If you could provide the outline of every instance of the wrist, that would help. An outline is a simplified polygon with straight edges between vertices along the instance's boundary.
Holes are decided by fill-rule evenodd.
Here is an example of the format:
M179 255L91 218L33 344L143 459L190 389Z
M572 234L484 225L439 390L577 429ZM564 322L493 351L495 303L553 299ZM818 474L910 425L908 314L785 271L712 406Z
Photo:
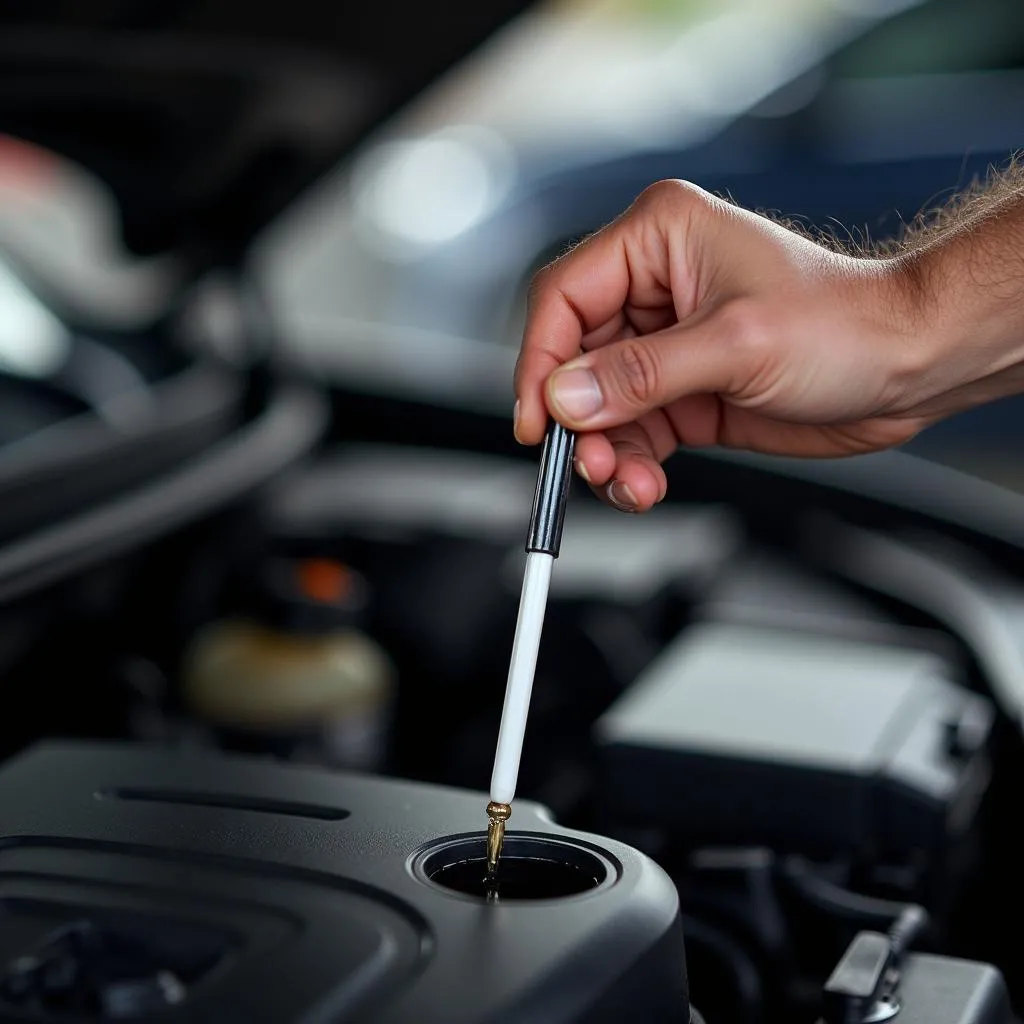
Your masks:
M995 389L987 392L989 398L1017 391L1017 374L1008 372L1024 367L1024 254L1015 253L1013 233L1001 234L992 228L988 231L962 230L936 239L931 243L883 262L894 309L903 310L903 330L911 332L909 373L917 375L922 385L939 391L989 379ZM1002 389L997 383L1002 377L1006 383Z
M945 335L948 326L932 297L934 282L926 267L910 263L902 256L888 258L850 257L841 283L846 312L857 326L858 336L869 349L871 358L877 361L887 385L888 402L902 406L904 396L910 396L943 360L942 350L948 343Z

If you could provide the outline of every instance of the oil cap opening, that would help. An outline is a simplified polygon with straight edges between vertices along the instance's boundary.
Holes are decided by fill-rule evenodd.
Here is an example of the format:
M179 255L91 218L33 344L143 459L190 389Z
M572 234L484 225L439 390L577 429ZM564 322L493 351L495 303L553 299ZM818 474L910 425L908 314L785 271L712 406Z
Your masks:
M483 836L455 837L439 841L420 853L413 862L414 875L453 894L488 902L550 901L578 896L613 884L617 872L609 860L591 848L563 839L508 833L505 839L495 885L486 879L486 842Z

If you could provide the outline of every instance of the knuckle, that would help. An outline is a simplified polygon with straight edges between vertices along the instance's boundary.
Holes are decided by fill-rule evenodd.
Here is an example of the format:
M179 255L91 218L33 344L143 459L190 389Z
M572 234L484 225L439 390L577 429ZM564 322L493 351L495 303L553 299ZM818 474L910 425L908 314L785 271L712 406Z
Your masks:
M528 307L534 306L539 298L548 288L551 281L553 266L549 264L535 273L531 279L527 293L527 303Z
M646 188L637 199L637 205L642 208L664 209L669 208L676 210L694 205L704 193L697 185L682 179L664 179L654 183Z
M564 250L533 274L527 293L528 302L538 299L544 293L558 287L559 281L563 278L566 266L572 262L575 255L586 247L592 238L596 237L601 232L597 232L568 244Z
M660 375L658 361L650 345L645 344L638 340L631 340L620 343L618 347L616 365L616 380L623 399L632 407L645 407L657 398L659 391L659 379Z

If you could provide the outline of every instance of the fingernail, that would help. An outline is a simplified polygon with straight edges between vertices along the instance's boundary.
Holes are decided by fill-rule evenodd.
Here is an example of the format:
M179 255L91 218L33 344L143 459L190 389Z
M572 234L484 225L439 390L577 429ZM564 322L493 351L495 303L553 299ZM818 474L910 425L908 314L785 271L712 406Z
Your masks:
M519 436L520 410L520 403L517 399L515 403L513 413L513 431L516 441L521 444L523 444Z
M636 499L629 487L621 481L612 480L607 487L606 494L610 502L620 511L635 512L637 505Z
M591 480L584 464L577 458L574 461L574 465L577 473L586 483L590 484Z
M603 404L603 397L595 376L587 369L578 368L558 371L550 379L550 395L553 402L564 416L577 422L591 418L600 410Z

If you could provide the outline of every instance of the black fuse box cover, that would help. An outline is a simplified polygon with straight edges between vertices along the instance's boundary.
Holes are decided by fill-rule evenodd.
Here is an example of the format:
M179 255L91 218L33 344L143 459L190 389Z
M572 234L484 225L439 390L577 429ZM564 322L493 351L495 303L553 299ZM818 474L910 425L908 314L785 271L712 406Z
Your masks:
M692 626L674 640L594 726L604 777L602 798L609 813L632 821L669 827L708 843L762 844L818 856L867 850L878 856L924 850L937 855L946 841L970 828L989 773L988 745L994 719L992 703L956 685L941 657L918 649L764 626L710 622Z
M530 858L549 859L589 883L585 891L555 898L489 901L445 888L430 878L452 863L482 855L485 795L426 785L300 768L254 759L100 744L44 744L7 763L0 773L0 1020L148 1019L154 1008L166 1022L397 1022L689 1020L685 962L676 890L660 867L627 846L561 828L538 805L516 802L507 848L531 872ZM84 996L64 983L77 970L104 977Z

